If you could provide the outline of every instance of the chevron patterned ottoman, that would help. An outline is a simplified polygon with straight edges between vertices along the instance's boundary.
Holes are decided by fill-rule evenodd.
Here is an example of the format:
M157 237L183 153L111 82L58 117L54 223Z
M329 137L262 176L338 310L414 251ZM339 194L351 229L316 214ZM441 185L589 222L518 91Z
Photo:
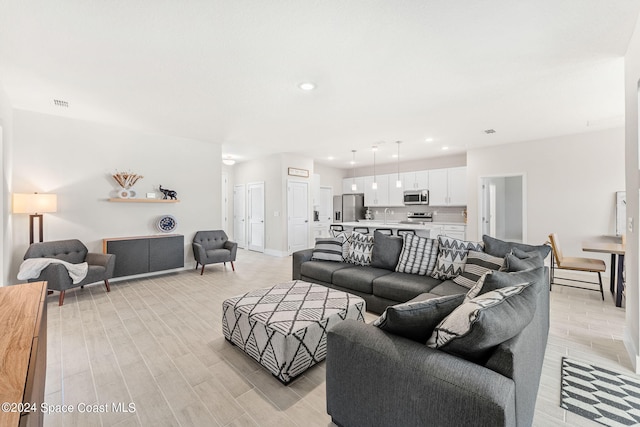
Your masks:
M323 286L297 280L276 285L270 288L259 289L223 301L223 332L226 339L237 346L267 369L282 382L286 384L310 367L326 358L326 344L327 328L346 319L354 319L364 322L365 301L357 296Z

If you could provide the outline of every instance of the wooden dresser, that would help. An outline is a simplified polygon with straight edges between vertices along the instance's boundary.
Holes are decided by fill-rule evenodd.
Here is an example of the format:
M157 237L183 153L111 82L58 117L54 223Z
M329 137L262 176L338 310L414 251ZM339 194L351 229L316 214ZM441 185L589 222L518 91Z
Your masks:
M24 426L42 426L44 420L39 406L44 400L44 394L46 374L46 305L47 287L46 282L36 282L0 288L0 404L9 403L8 409L5 404L0 411L0 427ZM33 404L38 410L29 412L19 412L24 407L23 403Z

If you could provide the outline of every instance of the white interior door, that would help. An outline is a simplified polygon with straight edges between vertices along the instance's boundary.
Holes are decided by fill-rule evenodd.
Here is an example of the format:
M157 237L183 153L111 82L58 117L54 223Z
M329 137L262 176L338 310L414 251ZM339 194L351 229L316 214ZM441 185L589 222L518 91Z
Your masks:
M479 203L480 221L480 230L484 234L504 240L520 242L526 242L526 188L525 175L514 175L487 177L481 177L481 183Z
M288 181L287 189L288 199L288 248L290 254L299 250L306 249L309 247L309 209L308 186L308 182L292 181Z
M260 252L264 252L265 242L265 209L264 182L258 183L251 183L247 185L248 199L248 241L248 249Z
M233 240L237 242L240 248L246 248L247 243L246 238L246 211L245 207L246 201L246 188L244 184L234 186L234 204L233 215L234 233Z

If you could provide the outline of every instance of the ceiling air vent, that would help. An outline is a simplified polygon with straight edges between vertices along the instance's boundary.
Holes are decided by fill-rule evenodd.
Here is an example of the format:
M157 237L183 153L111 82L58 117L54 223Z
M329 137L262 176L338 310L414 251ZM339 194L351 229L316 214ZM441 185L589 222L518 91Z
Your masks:
M487 129L483 131L485 132L483 133L489 134L493 134L497 132L493 129Z
M69 103L67 101L56 99L54 99L54 105L58 107L62 107L67 108L69 107Z

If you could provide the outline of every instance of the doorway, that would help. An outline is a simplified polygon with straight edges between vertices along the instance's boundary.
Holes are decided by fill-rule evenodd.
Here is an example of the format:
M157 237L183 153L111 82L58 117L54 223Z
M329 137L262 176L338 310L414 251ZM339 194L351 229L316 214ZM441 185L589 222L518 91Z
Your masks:
M264 186L264 182L260 182L256 183L251 183L247 184L248 218L248 249L253 251L264 252L265 244L265 226L264 222L265 218L265 207Z
M525 192L526 178L524 174L498 176L480 177L479 218L479 228L482 233L502 240L518 242L526 242L526 197Z
M228 220L228 177L227 173L222 173L221 180L221 192L222 196L221 205L222 212L221 213L221 228L228 234L229 227Z
M308 186L307 182L289 180L287 184L288 235L288 250L289 254L309 247L309 209Z
M234 231L233 240L237 242L239 248L246 248L246 212L245 208L246 194L246 188L244 184L239 185L235 185L233 193L234 197L233 202L233 229Z

